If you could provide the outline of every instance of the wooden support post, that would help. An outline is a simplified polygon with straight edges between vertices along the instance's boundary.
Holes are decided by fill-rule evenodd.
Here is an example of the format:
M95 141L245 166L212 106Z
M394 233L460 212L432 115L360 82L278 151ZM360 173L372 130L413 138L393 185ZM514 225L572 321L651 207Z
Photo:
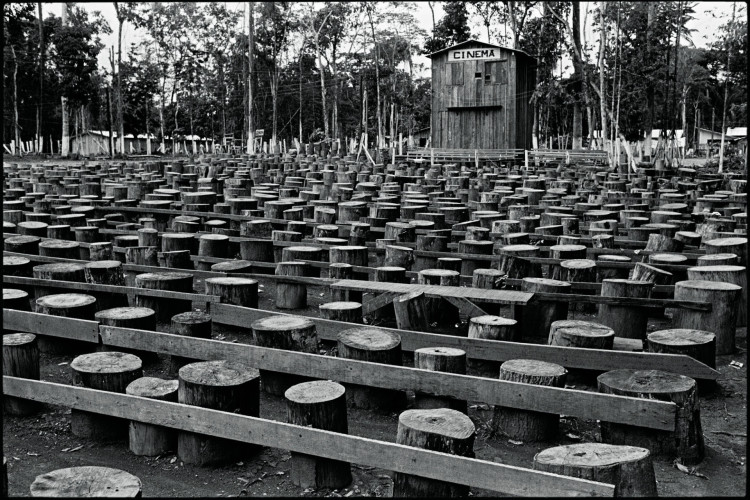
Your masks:
M422 331L428 331L429 327L425 310L426 308L424 292L412 292L398 296L393 301L394 310L397 326L400 329Z
M468 416L460 412L445 408L428 410L408 410L400 413L396 440L399 444L429 449L435 451L468 457L474 457L475 426ZM393 497L427 497L431 498L450 497L467 497L470 489L463 485L396 472L394 476Z
M651 453L648 449L631 446L613 445L602 443L579 443L581 444L564 445L546 449L536 454L533 460L533 468L536 470L607 483L615 485L614 497L657 497L657 491L655 475Z
M521 334L516 327L517 323L516 320L490 315L484 315L482 316L474 317L470 319L468 329L468 338L511 341L516 341ZM480 376L495 378L499 372L500 363L496 361L492 361L480 360L469 358L468 363L468 367L473 370L478 372Z
M729 283L700 280L690 280L676 283L674 295L674 300L683 300L704 301L713 304L710 312L697 311L686 309L675 309L673 315L673 327L678 328L692 328L711 332L716 335L716 355L732 354L735 349L735 334L738 297L741 291L741 286Z
M127 385L142 375L142 362L137 356L119 352L97 352L76 357L70 364L72 375L73 384L94 389L125 394ZM71 409L71 431L76 437L97 440L118 440L127 438L128 421L119 418L80 410Z
M402 362L400 335L387 331L373 328L359 328L346 329L337 335L338 357L391 365L401 366ZM369 387L352 384L345 384L347 396L347 404L352 407L377 410L383 412L398 411L406 407L406 394L402 391Z
M215 295L221 297L221 302L246 307L257 308L258 304L258 282L252 279L233 277L217 277L204 279L206 295Z
M205 313L197 311L191 311L174 315L171 319L170 328L169 332L172 334L205 339L210 339L212 335L212 320L211 316ZM171 354L169 374L175 374L184 366L191 363L200 361L195 359L172 355Z
M132 453L139 456L156 456L177 450L177 431L168 427L161 426L135 421L129 421L129 448ZM141 377L130 383L126 388L126 394L163 401L178 402L178 380L168 380L152 377Z
M164 272L166 273L148 273L140 274L135 277L135 287L155 290L164 290L188 293L192 293L193 278L192 274L184 273ZM191 301L163 298L139 295L136 295L136 305L140 307L147 307L154 310L157 316L157 322L167 323L175 313L179 312L190 311L192 307Z
M416 349L414 353L414 367L426 370L462 374L466 374L466 352L460 349L445 347L428 347ZM416 391L414 406L419 409L449 408L467 414L467 401Z
M36 380L40 380L39 351L36 335L29 333L13 333L3 335L2 370L3 375ZM3 396L3 412L8 415L19 415L23 416L30 415L40 410L41 406L36 402L13 397Z
M548 335L553 322L567 319L569 306L567 302L547 302L535 301L524 306L521 321L523 330L530 337L544 337ZM571 293L571 283L543 278L523 278L521 290L530 293Z
M495 432L516 440L527 442L546 441L556 439L559 422L559 415L509 408L495 405L492 425ZM504 362L500 368L500 379L502 380L555 387L563 387L567 373L566 369L556 364L534 360L517 359Z
M676 456L683 465L696 465L701 462L704 456L704 442L700 414L700 407L695 379L658 370L641 370L621 369L607 372L597 377L598 392L641 398L652 398L674 402L678 407L674 431L662 431L637 427L625 424L618 424L604 421L600 422L602 442L643 447L648 449L655 455L666 455L671 458Z
M259 371L246 365L220 360L187 364L179 370L178 402L184 404L255 417L259 417L260 380ZM249 452L258 448L229 440L208 436L186 431L178 431L177 455L183 462L199 466L232 462Z
M290 283L276 282L276 307L283 309L304 309L307 305L307 285L300 283ZM275 274L279 276L309 276L311 267L305 262L286 261L277 263Z
M288 423L345 434L348 433L345 390L343 385L331 381L311 381L292 386L284 394L287 404ZM352 479L350 464L342 461L315 457L310 455L292 452L290 463L290 475L293 485L304 488L331 488L336 489L344 487L351 483Z
M96 298L90 295L71 293L64 293L44 296L36 300L36 312L49 315L89 320L94 320L96 309ZM52 337L45 335L38 335L38 343L40 352L50 354L64 354L88 352L93 349L93 345L86 342Z
M614 329L617 337L645 340L648 317L647 311L641 307L620 306L605 304L600 304L597 322ZM606 297L619 297L648 298L654 285L652 282L617 279L606 279L602 281L601 296Z
M318 354L318 339L315 324L308 319L294 316L271 316L253 322L251 326L257 346L314 354ZM296 384L309 381L309 377L265 370L260 370L261 382L261 388L269 394L282 395L290 387Z

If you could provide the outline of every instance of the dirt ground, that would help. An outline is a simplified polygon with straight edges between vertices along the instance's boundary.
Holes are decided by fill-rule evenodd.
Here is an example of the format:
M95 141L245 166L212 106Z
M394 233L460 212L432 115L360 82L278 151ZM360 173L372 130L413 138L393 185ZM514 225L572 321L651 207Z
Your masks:
M10 496L28 496L30 485L36 476L60 468L85 465L97 465L118 468L138 476L143 481L143 496L163 497L276 496L391 496L393 472L352 463L353 481L349 487L338 490L304 490L291 484L289 477L289 451L267 447L259 454L229 465L217 467L200 467L184 464L172 453L157 457L141 457L130 454L126 442L94 443L76 438L70 431L69 407L47 406L39 414L29 417L3 416L3 452L8 461L9 491ZM706 447L706 458L690 475L678 470L669 459L657 457L654 462L659 496L744 496L746 489L747 375L746 328L737 330L737 354L716 358L721 377L715 388L701 388L701 416ZM536 453L551 446L600 440L596 422L563 416L557 441L543 443L514 444L506 438L491 435L492 408L480 402L470 401L469 415L478 430L474 450L477 458L529 468ZM398 416L356 409L348 409L349 434L395 442ZM51 356L42 355L41 380L71 384L70 365L73 356ZM261 393L260 417L285 422L286 408L283 398ZM320 287L308 287L308 309L294 312L317 317L317 306L328 300L328 291ZM579 389L596 391L595 372L570 374L566 385ZM158 362L144 366L144 375L170 378L168 356L160 356ZM249 330L242 332L215 326L214 339L245 342L250 339ZM261 289L259 308L273 310L275 291L272 283L266 282ZM651 319L648 330L665 328L668 320ZM471 496L498 496L492 492L474 489ZM414 363L410 354L404 354L404 365L410 366ZM733 359L746 365L739 369L728 366ZM328 355L334 354L332 344L322 346ZM577 312L572 316L582 319L593 316ZM160 325L158 330L167 331L168 325ZM203 285L197 280L196 290Z

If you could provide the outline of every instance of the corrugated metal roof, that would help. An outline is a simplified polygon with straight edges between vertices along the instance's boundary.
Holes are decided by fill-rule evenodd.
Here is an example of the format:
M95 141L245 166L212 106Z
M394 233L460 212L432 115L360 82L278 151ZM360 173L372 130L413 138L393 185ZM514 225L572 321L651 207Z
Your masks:
M427 55L431 58L437 55L447 51L455 49L471 44L478 44L482 46L501 49L506 50L517 52L525 55L529 57L533 57L524 51L520 50L489 43L480 41L473 39L468 40L440 50Z

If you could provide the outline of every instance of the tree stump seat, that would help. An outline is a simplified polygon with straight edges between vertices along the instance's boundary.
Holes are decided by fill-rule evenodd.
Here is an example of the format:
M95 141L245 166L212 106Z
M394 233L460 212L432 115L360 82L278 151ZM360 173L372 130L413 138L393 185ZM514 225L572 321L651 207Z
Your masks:
M61 497L84 498L114 497L125 498L140 498L142 494L142 484L139 478L125 471L106 467L94 466L82 466L60 469L37 476L30 487L30 493L32 497Z

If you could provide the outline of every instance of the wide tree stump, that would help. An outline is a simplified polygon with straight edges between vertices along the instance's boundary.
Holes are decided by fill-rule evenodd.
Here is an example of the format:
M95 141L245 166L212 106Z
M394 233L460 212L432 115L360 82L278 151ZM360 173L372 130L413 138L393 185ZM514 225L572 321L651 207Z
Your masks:
M19 289L3 288L3 309L11 309L25 311L30 311L29 295L26 291Z
M13 276L32 277L32 266L31 262L28 258L17 256L3 256L3 274L9 276Z
M210 339L212 335L212 320L210 315L203 312L195 311L191 311L174 315L171 319L170 330L171 334L204 339ZM170 355L170 374L177 373L181 367L191 363L201 361L196 359L174 355Z
M50 497L95 498L101 497L140 498L142 494L142 484L139 478L127 472L111 468L95 466L82 466L60 469L37 476L30 487L30 493L32 497Z
M188 273L165 272L163 273L148 273L140 274L135 277L135 287L155 290L164 290L176 292L193 293L193 275ZM174 314L178 312L191 310L192 304L190 300L173 299L140 295L136 295L136 305L140 307L146 307L154 310L157 315L157 321L162 322L168 322Z
M228 275L236 274L251 273L253 272L252 266L252 262L243 260L232 260L223 262L216 263L211 266L210 270L214 272L222 272Z
M3 335L2 375L4 375L35 380L40 380L39 351L36 335L29 333L12 333ZM6 415L30 415L40 410L42 406L37 402L3 395L3 410Z
M207 295L215 295L221 297L221 302L246 307L257 308L258 304L258 282L252 279L232 277L205 278L205 290Z
M95 321L96 303L96 298L90 295L73 293L64 293L44 296L36 300L35 312L50 315ZM38 335L38 343L40 352L48 354L66 354L88 352L94 349L95 345L87 342L67 339L45 335Z
M86 283L108 285L125 286L126 283L121 262L116 260L99 260L101 261L90 262L84 265L84 275ZM108 309L118 307L124 307L128 306L128 299L126 295L120 294L114 294L106 293L95 293L98 303L99 309Z
M142 362L137 356L120 352L97 352L76 357L70 364L73 384L88 388L118 393L125 393L127 386L136 379L142 377ZM71 431L77 437L95 440L114 440L125 439L127 435L128 421L120 418L75 409L71 409Z
M676 456L683 465L695 465L701 462L704 456L704 442L700 416L700 408L696 383L692 378L658 370L643 370L621 369L607 372L597 377L598 392L641 398L675 402L677 406L677 415L674 431L663 431L604 421L600 422L602 441L611 444L619 444L644 447L648 449L655 455Z
M338 357L384 364L402 366L401 343L400 336L392 332L371 328L360 327L346 330L339 333L337 337ZM378 410L384 412L397 411L403 409L406 405L406 394L402 391L365 386L354 384L345 384L347 396L347 404L352 407Z
M494 253L501 256L501 260L492 262L492 267L497 269L506 275L507 278L520 279L527 277L542 277L542 269L540 264L526 260L524 257L538 257L540 252L539 247L533 245L521 244L516 245L508 245L495 248Z
M549 253L550 258L554 259L558 259L562 261L569 260L586 260L586 247L578 244L563 244L561 245L554 245L550 246ZM548 268L547 276L552 279L565 280L565 279L562 275L562 271L559 264L550 264Z
M651 454L648 449L633 446L615 445L600 443L581 443L545 449L534 456L532 469L547 472L611 484L615 486L614 497L657 497L657 491L654 468Z
M629 275L629 270L626 268L619 268L605 267L607 263L620 263L631 262L631 258L623 255L603 255L601 254L597 256L596 282L600 283L605 279L627 279Z
M98 261L108 260L112 260L113 250L113 246L111 242L94 242L89 244L88 250L89 254L89 260L93 262Z
M612 349L614 341L615 334L614 330L606 326L593 322L577 320L560 320L552 323L549 332L548 344L557 346L600 349Z
M460 374L466 374L466 352L460 349L444 347L417 348L414 352L414 367L426 370ZM414 407L420 409L449 408L467 414L467 401L451 397L425 393L416 391Z
M117 327L143 330L156 331L156 317L155 313L152 309L140 307L119 307L100 311L95 314L95 319L103 325ZM155 352L117 347L113 349L103 344L99 349L106 352L112 350L129 353L138 356L144 363L154 362L158 360L158 356Z
M682 328L676 329L660 330L647 334L646 352L650 352L676 354L681 354L689 356L715 369L716 341L716 336L710 332L692 329Z
M530 337L544 337L548 335L550 327L553 322L567 319L569 307L568 302L550 302L536 301L523 307L522 322L524 332ZM523 278L521 290L530 293L570 293L572 286L568 282L542 278Z
M641 307L621 306L606 304L600 304L596 322L614 328L616 336L624 338L629 338L645 340L648 317L647 309ZM654 285L651 282L619 279L606 279L602 281L601 296L608 297L649 298Z
M248 239L240 241L240 255L243 260L247 260L253 262L274 262L274 245L272 240L260 239ZM289 249L294 247L285 247Z
M129 450L137 456L155 456L177 450L177 430L166 427L135 421L129 421ZM178 380L168 380L152 377L141 377L130 383L126 388L126 394L163 401L178 402Z
M294 385L284 392L287 403L287 417L288 423L345 434L348 432L346 399L344 386L333 381L313 381ZM341 488L350 484L352 480L350 464L343 461L321 458L292 451L290 463L290 477L293 484L303 488Z
M392 301L396 320L397 328L406 330L427 331L429 327L426 311L426 302L424 292L410 292L397 297Z
M698 266L731 265L735 265L739 262L739 258L736 254L728 253L721 253L719 254L708 254L699 256L696 260L697 267Z
M742 288L735 284L702 280L691 280L675 283L674 300L686 300L708 302L712 304L711 312L693 310L681 308L673 310L673 327L678 328L692 328L714 333L716 337L716 355L724 355L733 353L735 349L735 334L738 300Z
M446 408L428 409L406 410L399 415L396 443L459 456L474 458L475 426L468 416L460 412ZM427 498L446 497L467 497L469 492L468 486L396 472L394 476L393 497L423 497Z
M159 235L157 230L153 228L143 228L137 230L139 240L138 241L138 246L151 246L160 247L160 240Z
M182 251L187 250L192 253L196 245L196 239L194 233L163 233L161 236L161 244L162 242L161 251L163 252Z
M413 248L393 245L386 245L385 250L384 266L389 266L402 267L407 270L411 269L411 267L414 261Z
M66 241L59 239L51 239L40 242L39 247L39 255L41 256L61 258L72 259L79 259L79 243L72 241Z
M302 309L307 307L307 285L303 283L285 283L277 281L275 286L276 294L276 307L283 309ZM299 277L310 276L312 268L307 262L285 261L277 263L276 267L275 274L281 276L295 276Z
M179 369L178 402L184 404L255 417L259 417L260 377L258 370L239 363L221 360L192 363ZM257 450L257 446L249 445L226 439L208 436L186 431L178 431L177 455L183 462L199 466L228 463L236 460L248 452Z
M32 270L32 274L33 278L49 281L54 281L56 280L63 281L85 282L84 268L82 265L70 263L51 263L34 266ZM35 286L35 298L39 298L53 293L54 288L42 286Z
M559 415L506 407L495 405L492 423L494 433L504 435L511 439L527 442L546 441L556 438L559 422ZM561 365L536 360L516 359L504 362L500 367L500 380L563 388L567 372Z
M311 354L318 354L318 339L315 325L310 319L294 316L270 316L253 322L251 326L255 339L256 346L293 351ZM310 378L287 373L264 370L260 370L261 388L267 393L277 395L283 395L286 390L293 385L311 380Z
M362 304L358 302L348 301L336 301L320 305L319 308L321 318L332 320L361 324L363 321Z
M42 240L39 236L19 235L10 237L4 240L4 250L12 252L34 255L39 255L39 245Z
M353 266L349 264L339 263L331 263L328 268L328 277L331 279L353 279L354 275ZM362 292L358 291L340 290L331 289L331 301L345 301L362 302Z
M707 241L703 243L707 254L732 253L737 255L739 260L738 265L747 266L747 238L733 237L728 238L720 238Z
M366 246L336 246L329 249L329 259L330 263L341 263L350 264L354 266L359 266L368 267L368 250Z
M655 285L669 285L673 284L673 274L671 273L645 263L637 262L633 269L630 279L637 281L645 281L653 283Z
M517 321L515 320L493 315L484 315L469 319L468 332L468 338L509 341L520 341L521 333L517 327ZM497 375L500 363L496 361L491 361L468 358L468 367L477 372L481 376L495 378Z
M703 280L715 282L722 282L734 284L741 287L736 306L737 311L736 318L736 327L743 327L747 326L747 274L745 266L727 265L715 265L711 266L700 266L688 268L687 277L690 280Z

